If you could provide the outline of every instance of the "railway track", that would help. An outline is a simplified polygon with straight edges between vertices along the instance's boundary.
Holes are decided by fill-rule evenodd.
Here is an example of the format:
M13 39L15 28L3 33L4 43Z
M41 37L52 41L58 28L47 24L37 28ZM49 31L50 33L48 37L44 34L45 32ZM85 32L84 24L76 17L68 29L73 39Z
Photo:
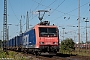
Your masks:
M57 55L51 55L45 54L47 55L42 55L35 57L37 56L30 54L26 54L29 56L30 56L35 60L90 60L90 57L84 57L86 56L82 57L84 56L78 56L74 55L72 56L71 54L71 56L67 54L62 54L58 53Z
M90 60L90 57L80 56L75 55L71 55L65 54L57 53L57 55L53 55L45 54L41 54L40 56L36 56L30 53L18 52L16 53L21 54L24 56L26 56L24 57L30 60Z

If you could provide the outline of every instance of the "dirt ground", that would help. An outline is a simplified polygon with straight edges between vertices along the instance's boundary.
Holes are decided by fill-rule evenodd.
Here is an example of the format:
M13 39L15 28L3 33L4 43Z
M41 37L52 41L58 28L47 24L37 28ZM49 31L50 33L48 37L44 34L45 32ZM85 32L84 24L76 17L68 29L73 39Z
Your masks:
M90 57L88 56L82 56L74 55L62 54L58 53L58 54L52 57L51 57L47 55L42 55L41 57L37 57L37 59L35 60L39 59L37 60L90 60Z
M39 56L36 57L35 55L31 54L24 53L20 52L15 52L15 56L13 53L15 59L16 56L17 58L19 60L18 58L23 57L26 59L24 60L90 60L90 56L85 56L73 55L69 54L71 55L68 54L65 54L57 53L57 55L53 55L45 54L43 56L43 54Z

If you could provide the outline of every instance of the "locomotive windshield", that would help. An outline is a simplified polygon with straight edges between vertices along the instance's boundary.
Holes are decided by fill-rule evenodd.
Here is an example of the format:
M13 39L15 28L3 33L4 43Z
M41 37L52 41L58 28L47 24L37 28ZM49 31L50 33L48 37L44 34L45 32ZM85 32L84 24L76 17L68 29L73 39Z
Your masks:
M40 27L39 30L39 36L42 37L48 37L46 36L52 37L56 37L57 35L57 29L55 28L44 28Z

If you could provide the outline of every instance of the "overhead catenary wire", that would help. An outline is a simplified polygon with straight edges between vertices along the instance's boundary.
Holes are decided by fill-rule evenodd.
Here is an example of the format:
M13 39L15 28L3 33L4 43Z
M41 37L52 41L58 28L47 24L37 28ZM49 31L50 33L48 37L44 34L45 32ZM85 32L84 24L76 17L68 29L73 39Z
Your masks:
M63 13L65 14L61 16L64 16L66 14L72 16L78 17L79 16L75 15L68 14L78 9L78 7L66 13L62 12L58 10L55 10L61 13ZM80 8L88 4L89 2L86 3L80 6ZM59 17L58 16L58 18L59 18ZM57 19L57 18L56 17L56 19ZM54 20L55 20L55 19L54 18Z
M48 8L48 7L53 4L58 0L55 0L50 4L47 6L44 5L34 0L33 0L34 2L39 4L40 5L44 6L46 7L44 9ZM34 16L31 20L38 15L38 14Z
M35 8L32 12L31 10L30 13L31 14L32 13L33 15L33 12L34 11L39 7L41 2L43 1L41 0ZM32 0L32 1L33 1L34 0ZM30 17L31 17L32 16L30 16Z
M46 6L34 0L34 2L38 3L38 6L36 8L40 5L47 7L48 7L53 4L56 0L55 0L48 6ZM67 14L69 13L72 12L77 9L77 8L67 13L64 14ZM59 11L56 9L53 10L57 11L61 13L65 13L60 11ZM81 7L87 4L87 3L81 6ZM62 1L61 5L63 3ZM33 19L32 17L31 21ZM14 15L17 17L15 14ZM75 16L74 14L73 16ZM41 0L41 1L42 1L43 0ZM66 0L64 0L64 1L65 1ZM35 17L36 17L36 16L35 15ZM19 20L19 19L18 18L18 20Z
M53 10L57 11L61 13L64 13L63 17L66 13L68 15L78 17L75 15L68 14L76 10L78 9L76 8L67 13L62 12L56 9ZM51 4L48 6L46 6L34 0L36 2L40 5L47 7L49 7ZM81 6L79 7L82 7L88 3L86 3ZM58 17L57 19L61 17L63 16ZM63 3L62 1L61 5ZM36 14L35 18L37 16ZM31 21L33 19L32 17ZM58 4L58 6L57 9L59 6ZM56 1L57 0L55 0L55 1ZM65 1L66 0L64 0L64 1ZM53 2L52 1L52 3L53 3ZM55 20L55 19L54 18L54 20ZM52 19L52 21L53 21L53 20ZM25 24L24 23L24 25L25 25Z
M58 9L65 1L66 0L64 0L54 9L51 13L51 14L55 12L54 11ZM46 16L46 18L47 18L47 17Z
M79 17L76 15L68 14L78 9L78 7L66 13L58 10L56 9L54 9L50 7L52 9L60 13L66 14L72 16ZM80 6L81 7L82 7L89 3L89 2L86 3ZM47 7L47 6L43 4L39 4L45 7ZM35 3L40 3L36 1L35 1ZM56 19L59 18L58 16ZM63 2L62 1L62 3L63 3ZM63 16L64 16L64 15L63 14Z
M61 16L57 17L54 17L56 18L50 21L55 21L55 19L59 19L59 17L61 18L62 17L66 14L67 15L73 16L77 17L77 15L74 15L70 14L70 13L78 9L75 8L75 10L74 9L67 13L60 11L57 9L54 11L60 12L58 13L62 13L65 14ZM47 6L41 3L38 1L34 0L32 1L37 1L33 3L39 2L37 3L39 4L36 6L36 9L38 9L38 5L41 6L40 5L45 7L46 8L50 8L54 10L54 9L56 8L53 9L54 8L49 7L56 2L54 1L58 1L56 0L55 0L51 3L52 4ZM34 19L37 15L36 13L36 16L30 19L30 20ZM85 6L84 3L83 5ZM39 0L41 1L43 0ZM83 7L83 6L82 5L82 7ZM52 14L52 13L51 12L51 14ZM82 18L82 17L81 16L81 18ZM25 24L24 23L24 25L25 25Z
M35 10L40 6L39 3L38 4L34 10ZM22 26L22 30L25 24L26 26L26 21ZM42 1L42 0L39 2L41 3ZM37 16L36 14L35 18ZM28 17L29 18L32 16ZM33 13L32 11L31 13ZM33 17L32 18L33 20ZM31 20L31 19L30 18L30 20Z
M19 19L15 13L11 4L10 0L9 0L10 6L12 11L14 15L17 19L18 21Z
M69 14L71 12L67 12L69 13L66 13L63 15L57 18L52 20L53 21L54 21L62 17L66 14L68 14L71 16L73 16L78 17L78 16L73 15ZM89 2L86 3L80 6L81 7L82 7L88 4ZM77 9L77 8L71 11L72 12ZM83 20L81 20L80 23L83 23L81 21ZM84 18L82 17L80 17L80 18ZM76 24L76 23L75 22L75 24Z
M38 6L33 10L36 10L41 4L42 0L38 3ZM54 3L56 3L54 2L58 0L54 0L51 4L48 5L45 9L47 8ZM35 15L32 19L29 20L31 20L39 14ZM26 24L27 23L23 24L22 28L25 24ZM37 2L35 0L32 1Z
M17 25L19 26L20 24L20 20L17 16L14 10L13 9L12 5L10 0L9 1L9 3L12 11L16 19L19 21ZM15 30L15 31L19 31L19 29ZM11 34L15 33L14 31L13 33ZM22 3L22 2L21 1L21 3ZM22 5L21 4L21 6L22 6ZM22 10L22 9L21 8L21 10Z

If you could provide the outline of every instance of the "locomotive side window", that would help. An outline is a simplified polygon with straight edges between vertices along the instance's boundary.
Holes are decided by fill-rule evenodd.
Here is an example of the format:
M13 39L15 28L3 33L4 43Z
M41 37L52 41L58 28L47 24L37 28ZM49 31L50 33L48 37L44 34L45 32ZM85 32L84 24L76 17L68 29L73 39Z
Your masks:
M34 30L34 35L35 33L35 28Z
M55 28L46 28L40 27L39 30L39 36L42 37L48 37L46 36L52 37L56 37L57 35L57 29Z

